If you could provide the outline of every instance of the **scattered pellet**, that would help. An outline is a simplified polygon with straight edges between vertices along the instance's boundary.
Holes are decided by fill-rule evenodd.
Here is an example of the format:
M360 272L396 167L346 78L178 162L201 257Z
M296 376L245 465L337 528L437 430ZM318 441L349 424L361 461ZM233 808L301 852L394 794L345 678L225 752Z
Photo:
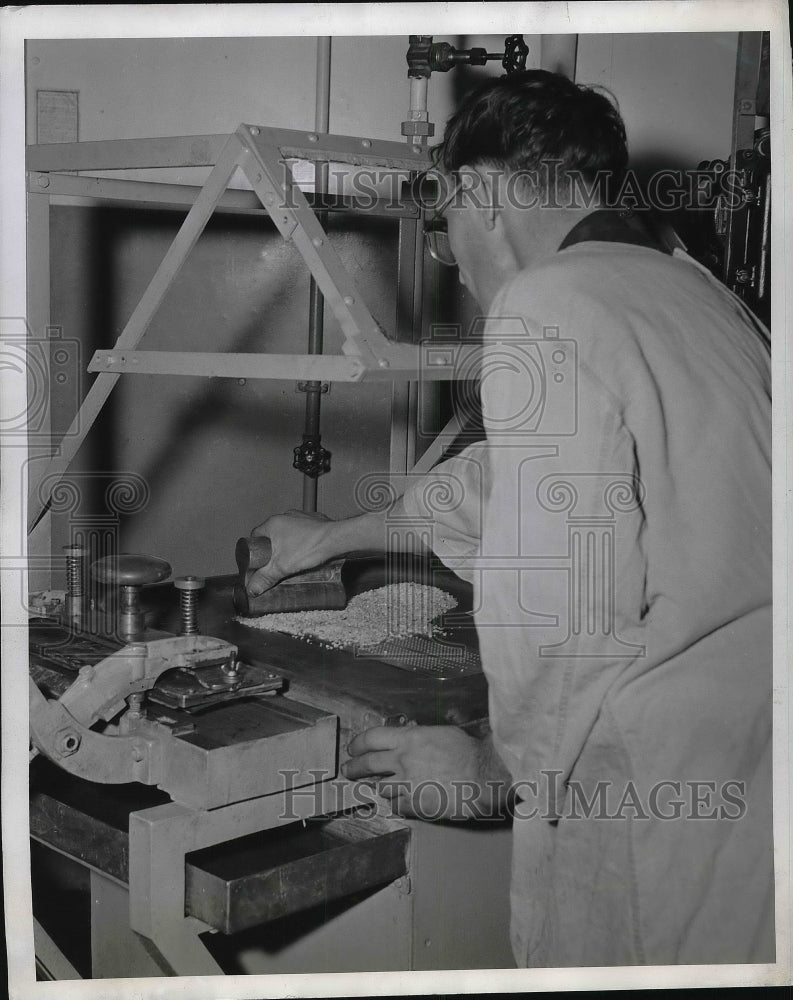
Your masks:
M309 641L316 640L332 648L368 648L390 639L419 635L433 637L438 631L433 621L458 605L455 598L437 587L409 582L390 585L364 592L352 598L344 610L335 610L271 613L257 618L237 617L237 621L251 628L281 632Z

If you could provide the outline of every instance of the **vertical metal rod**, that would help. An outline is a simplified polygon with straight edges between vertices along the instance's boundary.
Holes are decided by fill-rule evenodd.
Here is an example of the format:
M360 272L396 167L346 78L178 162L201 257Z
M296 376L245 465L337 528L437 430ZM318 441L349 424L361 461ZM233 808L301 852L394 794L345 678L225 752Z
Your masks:
M567 76L570 80L575 81L577 64L578 34L551 34L542 36L541 45L541 69Z
M331 37L319 37L317 41L315 123L315 132L327 133L329 129L331 56ZM309 324L307 353L312 354L321 354L323 350L324 316L324 298L312 276L310 280ZM311 381L306 384L306 398L304 437L320 437L320 417L322 385L320 381ZM314 513L317 509L318 477L303 474L303 511ZM319 195L327 191L328 181L328 162L315 163L315 193ZM324 229L327 221L327 212L317 212L318 220Z
M762 32L740 32L738 36L734 93L732 140L730 167L736 171L743 169L740 154L742 150L752 150L754 143L755 118L758 77L762 46ZM722 280L730 287L735 288L730 282L737 259L740 260L740 249L737 245L736 233L739 227L739 219L744 213L727 212L727 227L724 258L722 268Z
M34 342L29 346L32 352L41 347L40 356L45 366L45 385L36 387L39 392L49 392L53 383L50 371L51 354L47 331L51 324L50 242L50 195L44 191L30 191L27 197L27 320ZM35 558L30 561L28 584L30 591L49 590L53 584L51 567L44 568L46 561L52 559L52 519L48 516L42 524L37 537L28 541L28 554ZM37 477L34 470L49 464L43 457L36 458L35 438L30 438L29 485L27 499L29 512L37 507L37 488L44 471ZM52 434L51 419L52 399L39 413L39 425L36 429L43 439ZM28 399L29 411L34 413L40 400ZM43 180L50 180L42 175Z
M416 344L421 340L423 320L424 244L422 219L413 232L412 258L413 270L411 286L412 296L410 320L410 342ZM407 393L405 419L405 471L409 473L415 463L418 425L420 417L419 412L419 383L411 380L406 387ZM428 111L428 97L429 77L414 78L409 76L410 98L409 118L413 120L424 120L429 122ZM408 136L407 141L411 144L427 145L430 136ZM426 407L428 393L437 398L438 385L431 385L423 395L423 401Z
M411 120L428 121L428 92L429 77L423 77L419 78L409 77L410 97L409 117ZM429 137L422 135L407 135L407 142L411 145L423 145L427 143Z
M413 257L414 269L412 326L412 343L417 344L421 341L423 330L424 257L424 243L423 226L418 224L414 236L414 253ZM409 388L408 430L407 447L407 469L411 470L416 460L416 449L419 420L426 424L425 416L419 414L420 382L412 381ZM439 387L436 383L432 388L432 393L436 401L439 393Z

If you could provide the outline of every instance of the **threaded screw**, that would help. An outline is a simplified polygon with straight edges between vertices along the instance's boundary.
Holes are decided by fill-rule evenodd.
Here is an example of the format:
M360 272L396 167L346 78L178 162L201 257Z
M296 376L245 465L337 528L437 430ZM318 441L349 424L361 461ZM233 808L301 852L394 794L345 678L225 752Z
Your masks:
M200 577L190 575L177 578L174 582L174 587L180 591L181 635L194 635L198 633L197 607L198 593L204 586L205 580Z
M77 545L67 545L62 547L66 557L67 592L66 613L69 619L78 627L82 624L84 609L84 559L89 553L87 548Z
M83 597L83 561L88 552L86 548L74 545L67 545L62 547L66 556L67 590L69 597L79 599Z

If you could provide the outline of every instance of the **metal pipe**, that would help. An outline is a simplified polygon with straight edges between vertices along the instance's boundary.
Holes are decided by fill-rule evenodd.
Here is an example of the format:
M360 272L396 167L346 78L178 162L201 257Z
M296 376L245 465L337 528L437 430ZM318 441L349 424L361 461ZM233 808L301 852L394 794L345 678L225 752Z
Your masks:
M429 74L420 76L414 75L409 70L409 88L410 92L408 118L402 122L401 130L408 143L414 146L420 146L426 144L428 137L434 134L434 125L429 122L428 109L428 94Z
M577 57L578 34L549 34L541 36L541 53L540 64L542 69L567 76L571 80L575 82Z
M413 298L411 320L412 342L416 343L421 339L423 312L424 257L424 241L423 228L420 223L416 228L413 251L414 270L413 281ZM411 471L416 459L416 440L418 421L419 383L413 380L408 386L406 459L407 471ZM415 78L410 77L410 118L425 122L430 130L428 108L428 93L429 77ZM414 136L414 141L422 145L428 143L429 136L435 130L433 125L427 136ZM432 396L438 396L436 386ZM431 394L425 393L425 398Z
M425 77L416 78L410 77L410 112L428 112L428 88L429 78Z
M319 37L317 41L315 119L315 131L320 134L329 132L331 53L331 37ZM310 283L309 321L307 353L317 355L323 352L324 314L324 298L312 276ZM305 386L306 398L304 437L319 437L322 383L318 381L310 381ZM303 474L303 511L314 513L317 509L318 477ZM315 165L315 193L319 195L328 191L328 162L320 162ZM327 212L317 212L317 219L324 228L327 222Z

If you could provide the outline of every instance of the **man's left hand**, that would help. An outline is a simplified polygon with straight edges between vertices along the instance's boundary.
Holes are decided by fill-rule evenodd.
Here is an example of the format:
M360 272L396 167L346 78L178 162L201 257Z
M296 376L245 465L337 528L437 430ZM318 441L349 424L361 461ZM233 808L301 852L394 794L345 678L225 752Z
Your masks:
M462 820L494 814L502 797L496 789L488 763L492 749L487 742L475 739L456 727L440 726L381 727L368 730L356 737L348 747L351 758L343 767L343 772L349 779L377 779L374 783L379 794L390 801L394 810L401 815L431 820L447 819Z

